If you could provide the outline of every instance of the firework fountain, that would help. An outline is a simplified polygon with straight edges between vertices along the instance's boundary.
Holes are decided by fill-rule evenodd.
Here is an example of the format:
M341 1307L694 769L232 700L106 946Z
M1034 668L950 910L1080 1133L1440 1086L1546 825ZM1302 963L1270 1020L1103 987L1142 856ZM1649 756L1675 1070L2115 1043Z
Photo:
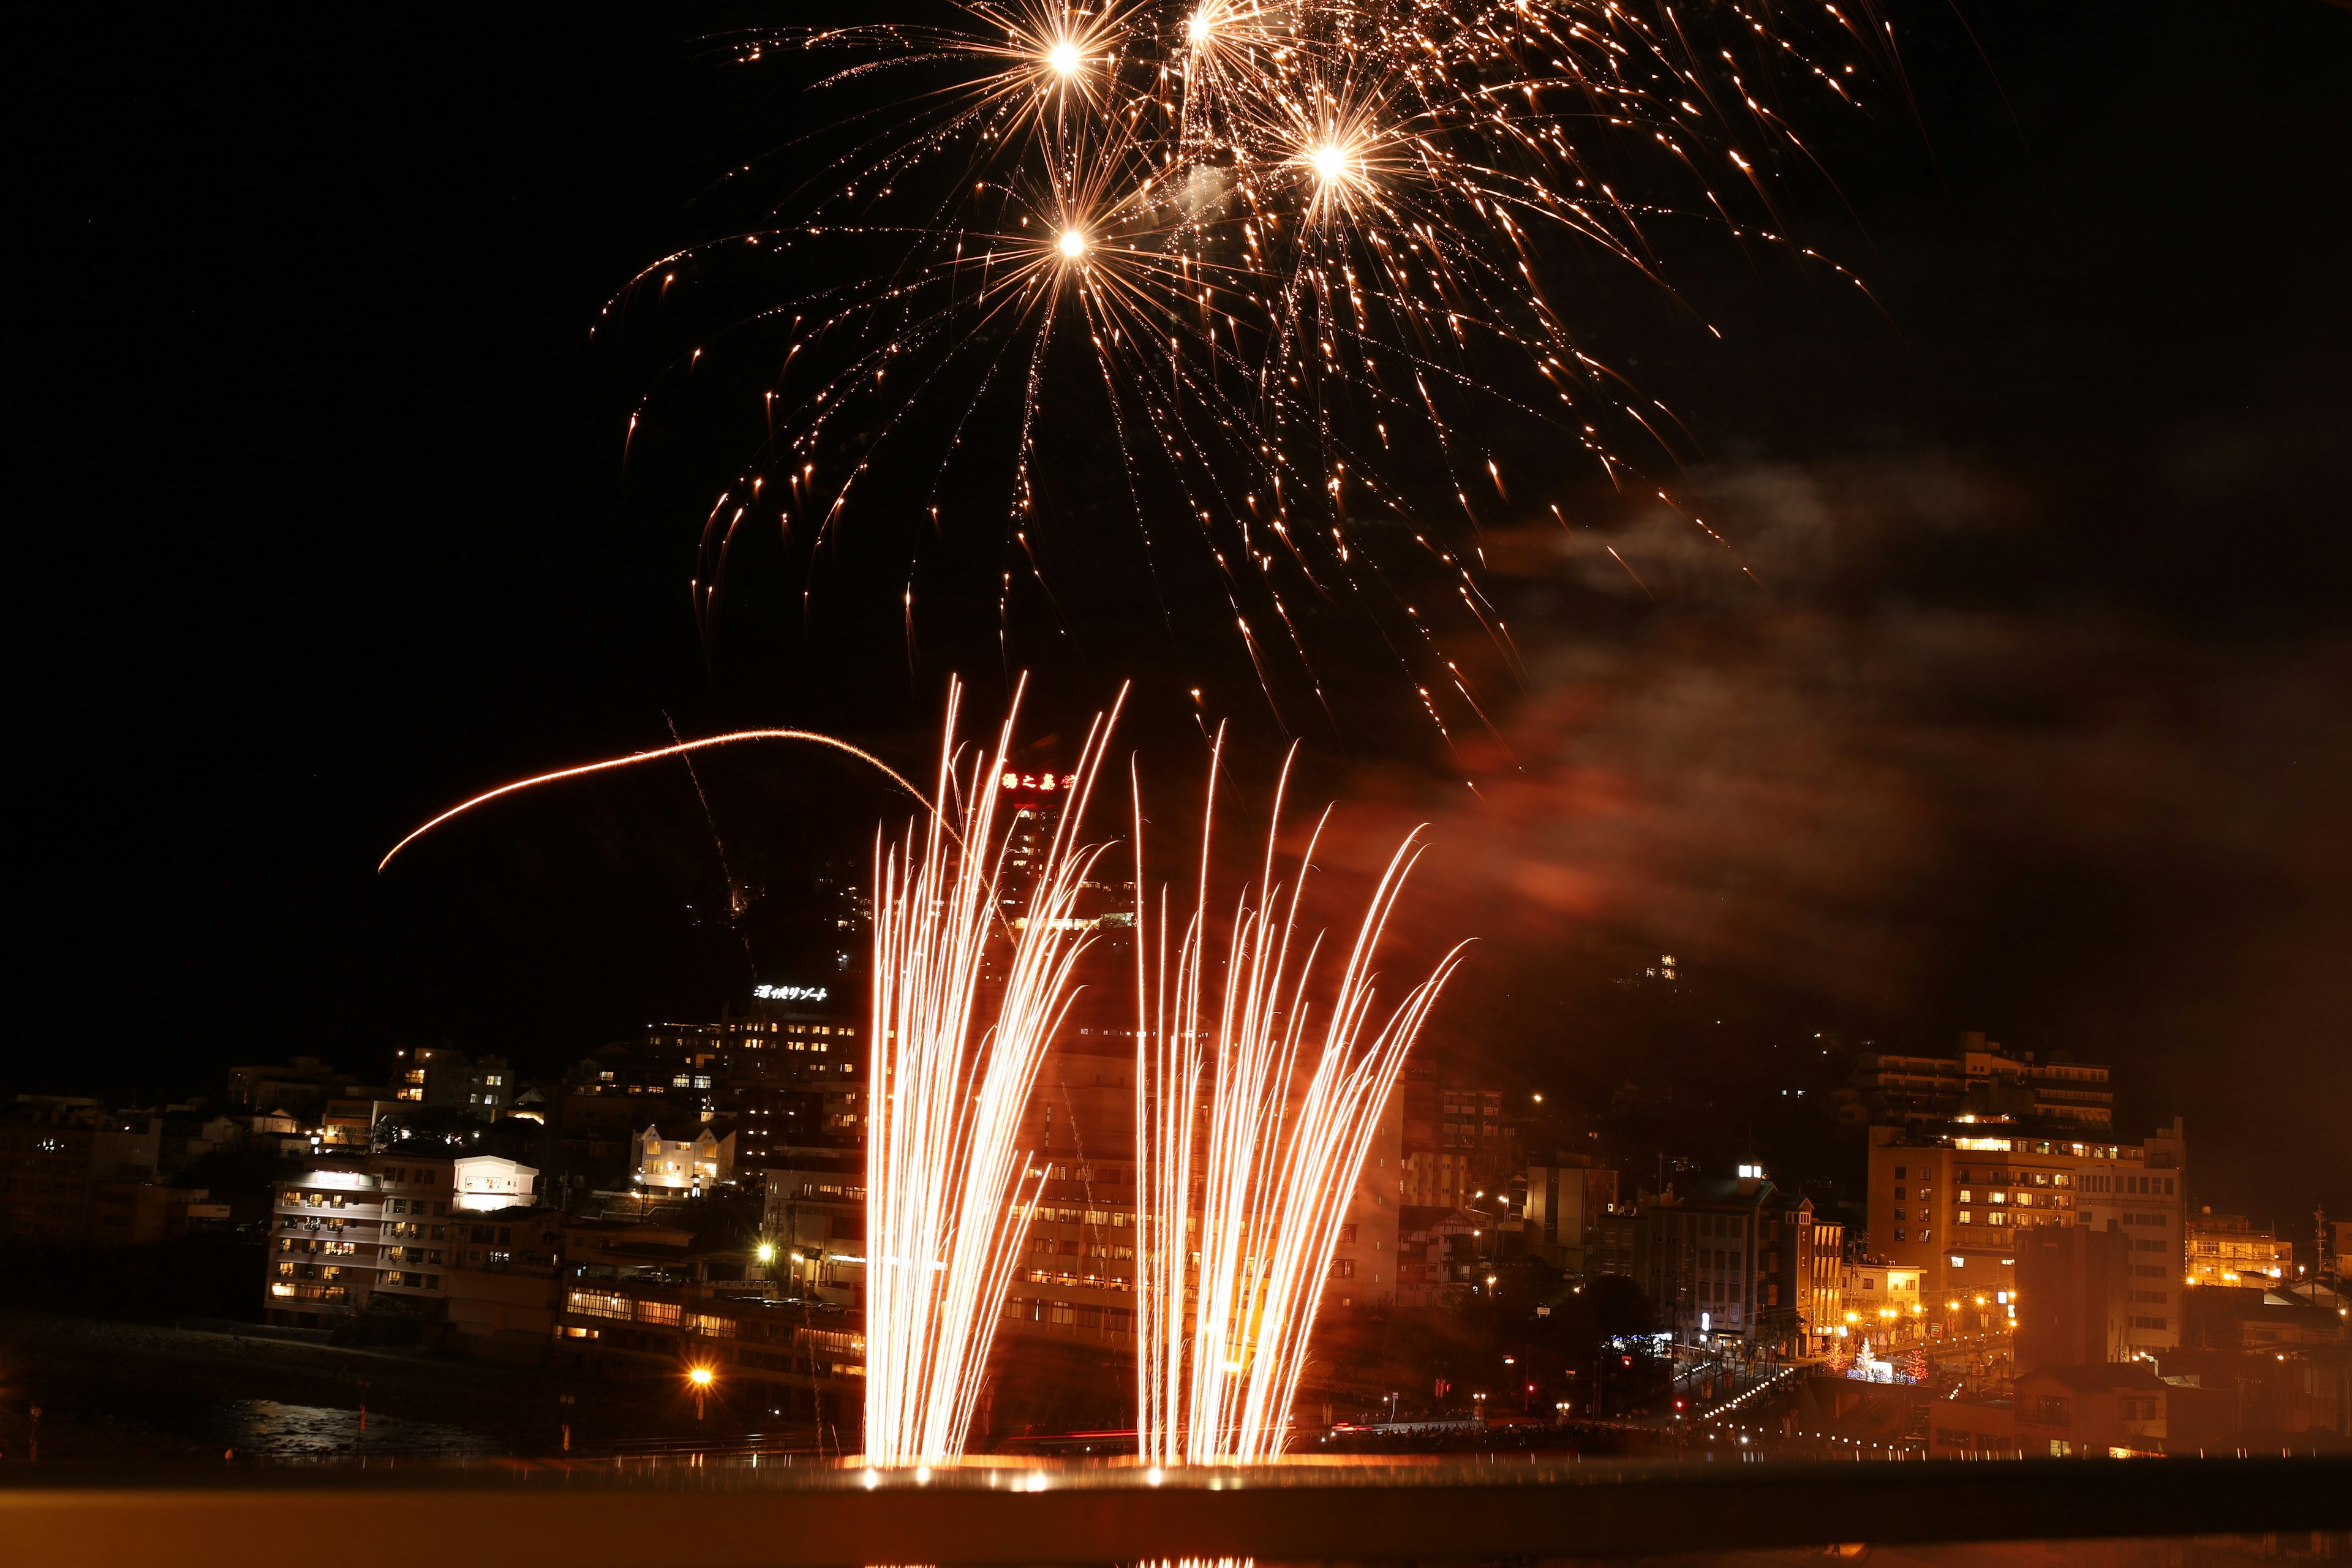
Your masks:
M1305 877L1328 809L1297 860L1287 893L1276 880L1286 761L1256 885L1235 899L1220 954L1211 926L1209 864L1220 737L1213 757L1192 910L1170 954L1171 919L1164 891L1156 921L1139 909L1136 1134L1139 1451L1150 1463L1264 1462L1279 1457L1342 1222L1373 1136L1410 1049L1463 952L1457 945L1369 1037L1375 1005L1374 954L1422 846L1417 829L1397 848L1370 899L1316 1042L1308 989L1323 939L1300 940L1297 921ZM1139 780L1136 826L1139 902L1142 822Z
M1034 1211L1026 1153L1016 1142L1043 1058L1073 997L1074 969L1087 945L1072 916L1078 894L1100 852L1076 841L1117 708L1091 727L1052 842L1032 874L1026 909L1007 922L999 893L1003 855L994 813L1020 703L1017 692L992 755L976 755L963 767L954 741L959 692L951 689L931 814L897 847L877 847L868 1086L866 1453L869 1464L898 1466L951 1461L963 1454L1005 1289ZM1000 983L983 981L992 942L1008 947Z

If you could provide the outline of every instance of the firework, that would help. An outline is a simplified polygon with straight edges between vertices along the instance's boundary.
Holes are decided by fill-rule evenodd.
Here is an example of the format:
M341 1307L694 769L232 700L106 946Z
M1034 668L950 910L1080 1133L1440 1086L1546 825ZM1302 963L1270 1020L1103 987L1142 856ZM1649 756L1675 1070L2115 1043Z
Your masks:
M708 515L692 589L707 625L742 529L777 526L809 547L839 524L877 466L932 469L928 522L1004 530L1000 616L1014 575L1039 571L1032 549L1043 443L1111 421L1137 522L1155 563L1174 523L1199 534L1268 698L1303 675L1320 695L1303 605L1345 604L1375 626L1443 727L1432 684L1483 721L1465 676L1438 647L1436 617L1465 614L1511 662L1508 627L1480 585L1472 527L1510 505L1504 431L1538 437L1546 454L1581 452L1614 483L1634 471L1621 445L1653 441L1673 457L1664 409L1584 349L1571 325L1580 275L1560 264L1590 250L1663 282L1661 232L1692 220L1798 251L1771 214L1767 180L1781 153L1807 158L1788 121L1807 98L1852 104L1854 66L1802 55L1767 12L1738 0L1634 10L1608 0L1195 0L1084 7L1045 0L961 0L946 26L870 25L741 37L742 59L806 50L853 57L827 83L905 93L892 108L868 106L775 224L659 261L639 281L662 292L729 249L782 254L814 284L740 324L779 367L758 394L767 441ZM1839 46L1892 69L1891 34L1866 4L1823 8ZM941 496L971 494L983 466L1010 481L995 517L940 517ZM1567 467L1551 463L1523 488L1518 511L1541 516L1536 489L1568 482Z
M869 1463L892 1466L946 1462L962 1455L1007 1285L1034 1211L1034 1191L1018 1131L1046 1049L1072 998L1073 971L1087 945L1073 909L1099 851L1076 843L1116 710L1094 723L1076 765L1073 795L1033 877L1026 910L1006 929L999 902L1003 858L994 816L1020 700L1017 692L993 753L960 769L954 737L959 693L952 689L929 824L877 855L868 1093L866 1452ZM1010 946L1001 987L982 984L988 949L998 941Z
M461 802L416 827L392 847L378 864L380 875L401 851L425 834L462 814L495 799L556 782L688 754L700 750L756 741L785 741L814 744L840 752L866 763L919 800L921 793L902 775L875 755L849 742L820 732L792 729L757 729L706 737L658 749L591 763L513 781Z
M1167 894L1155 921L1139 909L1136 1110L1139 1451L1149 1463L1264 1462L1280 1457L1310 1338L1350 1196L1407 1054L1462 955L1457 945L1373 1032L1376 976L1371 965L1386 923L1423 847L1417 830L1400 845L1370 898L1316 1043L1308 990L1322 937L1299 941L1298 916L1305 876L1323 820L1297 862L1287 896L1276 880L1286 763L1254 898L1245 889L1233 907L1221 955L1213 951L1208 868L1218 758L1213 751L1193 906L1171 956ZM1137 787L1138 887L1142 889L1140 784Z

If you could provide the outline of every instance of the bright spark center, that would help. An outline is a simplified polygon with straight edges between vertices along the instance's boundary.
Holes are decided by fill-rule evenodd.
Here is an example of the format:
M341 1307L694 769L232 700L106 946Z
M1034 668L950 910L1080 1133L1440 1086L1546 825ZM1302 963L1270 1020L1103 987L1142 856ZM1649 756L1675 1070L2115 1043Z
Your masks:
M1078 71L1081 61L1079 51L1074 43L1066 40L1055 45L1048 53L1047 61L1051 68L1061 76L1067 77Z
M1061 254L1066 258L1075 259L1082 255L1087 247L1087 238L1078 229L1065 229L1059 238L1058 244Z
M1326 184L1341 179L1347 171L1348 160L1345 151L1336 144L1327 143L1318 147L1312 152L1309 161L1318 179Z
M1193 13L1188 21L1188 36L1191 41L1197 44L1207 38L1212 30L1213 25L1205 7Z

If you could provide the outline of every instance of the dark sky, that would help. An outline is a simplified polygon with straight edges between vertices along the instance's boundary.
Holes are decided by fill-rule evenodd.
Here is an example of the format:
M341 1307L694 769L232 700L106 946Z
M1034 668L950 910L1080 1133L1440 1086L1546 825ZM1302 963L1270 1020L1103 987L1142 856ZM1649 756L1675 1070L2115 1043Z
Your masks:
M1370 705L1305 739L1312 784L1359 802L1334 864L1348 867L1424 817L1440 843L1405 944L1485 938L1443 1046L1528 1075L1615 1066L1605 979L1640 952L1671 947L1736 1006L1756 1060L1806 1030L1937 1047L1962 1029L2117 1064L2132 1123L2186 1114L2210 1201L2282 1215L2345 1203L2352 1026L2352 636L2347 629L2352 258L2352 11L2289 0L2238 6L1978 4L1893 8L1918 111L1804 126L1838 183L1790 181L1791 230L1867 280L1885 314L1819 273L1699 247L1673 258L1673 279L1724 338L1622 279L1594 278L1579 327L1680 415L1707 451L1676 484L1755 569L1749 580L1664 512L1595 495L1578 531L1505 517L1486 541L1528 671L1493 702L1505 743L1465 742L1481 791ZM896 601L845 582L808 640L781 614L707 658L685 595L700 511L681 486L623 470L619 440L644 365L587 335L599 306L636 268L713 226L707 184L802 121L787 79L720 66L701 40L762 14L649 6L538 23L483 13L319 13L295 27L159 7L46 20L24 48L8 625L16 723L8 1022L0 1088L207 1090L227 1063L301 1050L370 1064L396 1039L448 1037L551 1068L651 1016L698 1015L803 963L790 910L829 858L861 858L891 799L847 765L772 752L683 771L662 771L500 809L375 877L383 848L451 800L511 775L743 723L817 723L922 764L949 651L904 665ZM1239 723L1250 768L1277 738L1245 685L1142 637L1068 652L1041 639L1037 733L1067 733L1120 674L1143 683L1129 739L1172 769L1198 765L1185 686ZM721 857L772 911L751 931L726 919Z

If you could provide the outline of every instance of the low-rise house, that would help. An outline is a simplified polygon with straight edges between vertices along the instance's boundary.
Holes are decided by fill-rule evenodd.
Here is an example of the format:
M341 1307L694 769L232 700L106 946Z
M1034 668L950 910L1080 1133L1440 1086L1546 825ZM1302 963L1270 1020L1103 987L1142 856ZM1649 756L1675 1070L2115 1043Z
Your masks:
M2039 1367L2021 1374L2014 1382L2011 1400L2013 1423L2020 1448L2026 1457L2136 1457L2164 1453L2169 1389L2147 1362Z

